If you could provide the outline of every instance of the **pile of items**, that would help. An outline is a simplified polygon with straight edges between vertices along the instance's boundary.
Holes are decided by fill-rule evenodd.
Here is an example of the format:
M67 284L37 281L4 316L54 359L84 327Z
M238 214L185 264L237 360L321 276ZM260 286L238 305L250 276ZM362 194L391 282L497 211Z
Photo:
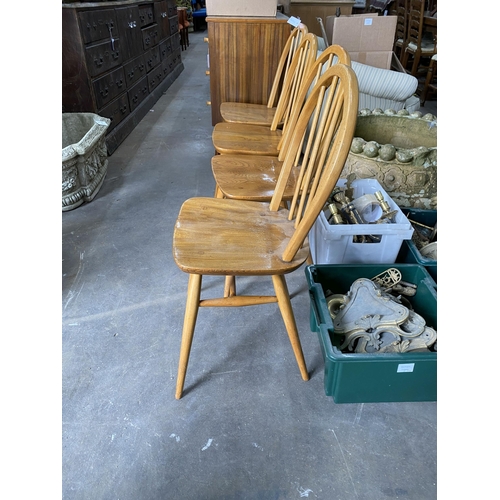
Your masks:
M332 225L349 224L384 224L395 223L394 219L398 211L392 210L381 191L370 193L354 198L351 184L354 179L354 175L350 175L347 180L346 188L337 186L330 196L325 206L325 216L328 223ZM376 243L380 242L380 236L372 235L354 235L354 241L360 243Z
M423 318L413 310L411 303L405 297L415 295L417 286L401 280L401 272L395 268L391 268L371 279L363 278L356 279L347 294L327 294L326 299L329 312L333 320L334 334L344 336L340 349L344 352L369 353L392 353L437 351L437 331L428 326Z

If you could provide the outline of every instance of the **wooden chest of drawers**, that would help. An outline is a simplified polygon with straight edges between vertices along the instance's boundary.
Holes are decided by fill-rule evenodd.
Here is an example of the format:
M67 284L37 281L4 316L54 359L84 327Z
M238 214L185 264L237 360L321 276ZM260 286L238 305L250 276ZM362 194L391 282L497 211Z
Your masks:
M114 1L62 3L62 64L62 112L93 112L112 120L105 140L110 155L146 114L152 106L183 70L175 0L120 0Z

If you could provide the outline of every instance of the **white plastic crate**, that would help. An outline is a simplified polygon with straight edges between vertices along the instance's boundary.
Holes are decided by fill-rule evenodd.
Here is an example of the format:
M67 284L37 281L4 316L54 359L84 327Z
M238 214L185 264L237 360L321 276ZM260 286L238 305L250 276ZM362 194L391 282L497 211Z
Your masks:
M381 192L392 209L398 212L394 219L395 223L387 224L353 224L331 225L327 222L326 216L322 211L308 234L313 264L364 264L393 263L395 262L403 241L411 239L414 230L407 218L396 204L388 195L376 179L358 179L351 183L354 191L353 198L357 198L366 194L373 194L377 191ZM355 243L352 238L356 235L377 235L381 237L380 242L374 243ZM347 181L341 178L336 185L340 187L345 187Z

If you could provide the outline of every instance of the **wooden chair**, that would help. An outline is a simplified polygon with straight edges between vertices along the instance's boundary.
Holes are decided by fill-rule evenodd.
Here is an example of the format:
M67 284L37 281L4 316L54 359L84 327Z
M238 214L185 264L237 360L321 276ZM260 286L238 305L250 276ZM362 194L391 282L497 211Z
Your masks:
M406 49L407 42L408 20L408 16L409 0L397 0L395 8L396 8L397 21L395 39L393 49L393 51L396 55L400 61L401 61Z
M298 27L293 29L282 52L271 90L269 95L267 104L257 104L237 102L223 102L220 106L220 114L225 122L238 123L249 123L271 127L275 115L279 98L278 91L285 80L294 54L302 39L308 32L307 26L303 25L303 27Z
M423 39L424 31L424 15L426 4L425 0L409 0L409 6L408 31L407 44L401 62L406 71L408 65L410 54L413 59L412 67L409 72L416 77L418 73L421 57L430 58L436 53L436 46L434 42L427 42Z
M187 7L177 7L178 19L178 24L180 40L181 49L186 51L189 46L189 37L188 32L189 24L187 12Z
M423 89L421 95L421 105L423 106L426 102L429 91L432 91L437 94L437 53L432 56L429 66L426 78Z
M304 35L294 55L282 89L271 127L267 126L244 123L231 123L221 122L216 124L213 129L212 138L215 149L219 154L245 154L278 156L281 138L286 129L288 120L293 110L296 96L299 91L301 82L308 70L315 61L317 54L317 36L311 33ZM278 129L279 123L283 123L283 129Z
M270 201L272 197L284 161L272 156L242 155L215 155L211 162L212 170L216 184L216 197L256 201ZM333 45L323 51L313 65L302 83L301 92L297 98L298 105L294 112L298 114L301 108L300 103L305 103L307 94L310 89L318 80L322 73L336 63L344 64L350 66L351 61L348 53L341 46ZM303 160L300 148L301 144L297 142L282 150L287 152L294 147L295 158L293 167L287 181L282 199L288 202L293 198L294 190L300 171L299 162Z
M298 269L305 261L309 253L307 235L336 184L348 155L355 128L358 109L357 77L349 66L337 64L324 73L311 92L295 126L291 140L293 144L304 142L305 147L313 152L302 166L302 180L297 183L294 196L289 210L280 208L286 181L294 162L296 147L291 147L286 155L276 188L270 203L214 198L190 198L183 203L175 225L173 239L173 255L178 268L189 274L186 306L182 336L175 398L182 396L195 325L200 307L243 306L272 303L278 303L303 381L309 378L286 283L285 275ZM233 294L219 298L201 299L202 279L203 275L236 276L271 276L275 294L270 296Z

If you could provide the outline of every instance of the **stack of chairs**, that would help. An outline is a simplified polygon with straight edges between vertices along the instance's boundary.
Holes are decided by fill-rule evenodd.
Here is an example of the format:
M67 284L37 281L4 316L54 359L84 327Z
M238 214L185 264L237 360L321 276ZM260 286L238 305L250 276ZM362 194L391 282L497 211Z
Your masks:
M328 199L337 182L347 158L354 133L358 111L358 87L356 75L349 65L341 62L342 50L332 47L322 58L310 64L300 79L288 75L287 82L298 85L296 92L290 92L285 102L292 107L288 117L288 130L282 134L281 157L271 156L271 162L280 162L279 174L271 187L266 181L267 172L262 172L262 185L269 192L259 199L242 192L251 185L243 181L243 190L231 197L222 191L219 196L187 199L181 207L175 225L172 248L175 262L182 271L188 274L187 297L181 344L175 398L180 399L183 393L195 326L200 307L237 307L261 304L277 303L281 313L302 379L309 379L286 282L285 275L299 269L309 258L308 233ZM236 294L236 277L258 278L271 277L274 288L274 295ZM207 275L217 275L225 278L224 292L220 298L202 298L202 278ZM256 181L263 156L250 150L240 157L245 159L234 175L252 172ZM292 73L297 66L305 67L297 61L310 52L305 47L314 48L315 44L305 36L293 56L290 67ZM220 155L230 168L237 167L238 160L228 155ZM269 126L261 125L262 131L269 130ZM219 324L216 329L224 331Z

